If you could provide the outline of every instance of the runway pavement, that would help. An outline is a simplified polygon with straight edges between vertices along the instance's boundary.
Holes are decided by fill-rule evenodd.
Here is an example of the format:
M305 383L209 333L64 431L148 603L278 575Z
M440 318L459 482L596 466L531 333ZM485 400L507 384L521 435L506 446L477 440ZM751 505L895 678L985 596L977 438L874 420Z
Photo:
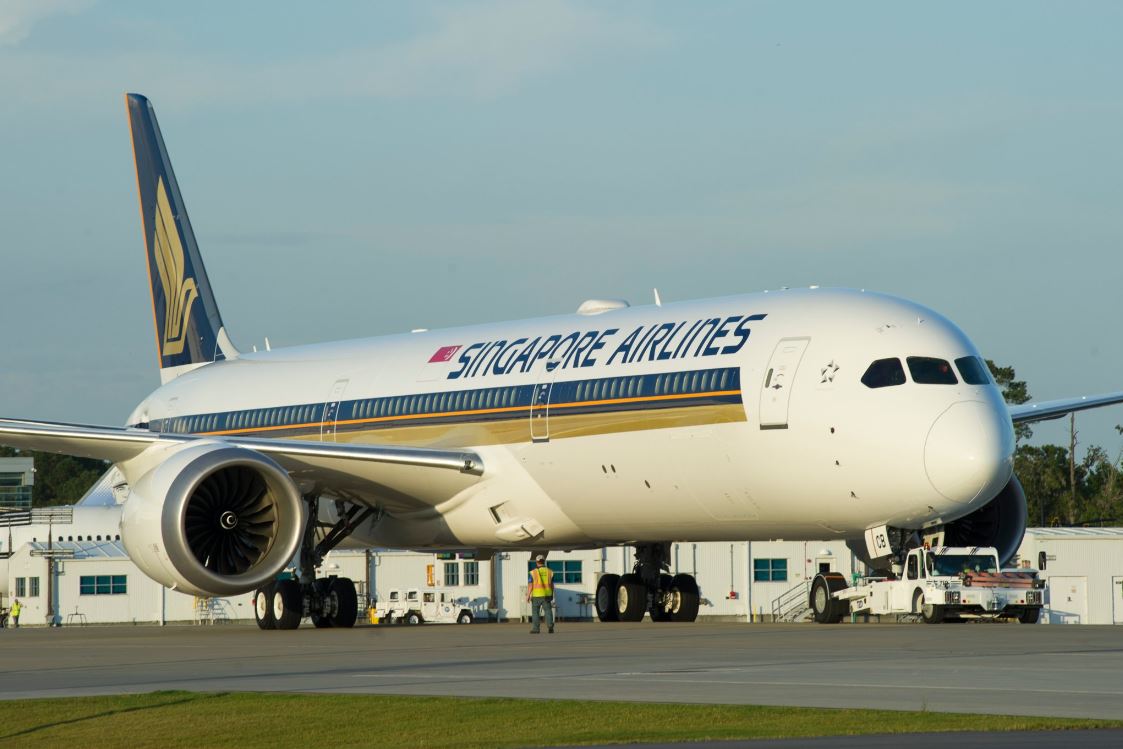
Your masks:
M349 630L260 631L251 625L144 627L81 627L0 631L0 699L120 693L172 689L527 697L874 708L1085 717L1123 718L1123 628L1002 624L768 625L736 623L642 624L560 623L556 635L530 635L525 624L496 624L359 627Z

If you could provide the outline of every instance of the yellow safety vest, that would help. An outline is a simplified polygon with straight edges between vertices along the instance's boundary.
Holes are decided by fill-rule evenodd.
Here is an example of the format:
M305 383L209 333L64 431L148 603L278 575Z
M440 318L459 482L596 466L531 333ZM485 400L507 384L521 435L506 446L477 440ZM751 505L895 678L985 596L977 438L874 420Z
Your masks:
M553 571L544 566L538 567L531 571L530 576L531 593L532 597L553 597Z
M11 613L13 617L19 617L21 610L21 604L17 603L11 607Z

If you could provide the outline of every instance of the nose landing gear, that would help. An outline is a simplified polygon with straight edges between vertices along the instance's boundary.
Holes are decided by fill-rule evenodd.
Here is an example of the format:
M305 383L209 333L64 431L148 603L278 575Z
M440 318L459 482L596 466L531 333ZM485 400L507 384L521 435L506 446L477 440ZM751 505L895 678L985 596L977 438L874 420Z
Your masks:
M600 621L641 621L646 611L655 622L693 622L697 617L700 600L699 588L694 576L685 574L669 575L670 543L638 544L633 572L622 576L611 574L602 575L598 583L595 599L597 615Z

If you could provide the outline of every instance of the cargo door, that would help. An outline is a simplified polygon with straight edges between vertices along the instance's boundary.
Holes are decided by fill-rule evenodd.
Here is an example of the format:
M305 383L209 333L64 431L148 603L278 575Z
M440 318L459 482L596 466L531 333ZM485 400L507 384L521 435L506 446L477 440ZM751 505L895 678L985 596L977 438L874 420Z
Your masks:
M766 369L760 397L760 429L786 429L788 425L788 415L791 392L797 370L810 338L783 338L777 345Z
M333 385L324 406L321 422L321 441L336 441L337 424L339 416L339 411L343 395L349 383L347 379L336 380Z

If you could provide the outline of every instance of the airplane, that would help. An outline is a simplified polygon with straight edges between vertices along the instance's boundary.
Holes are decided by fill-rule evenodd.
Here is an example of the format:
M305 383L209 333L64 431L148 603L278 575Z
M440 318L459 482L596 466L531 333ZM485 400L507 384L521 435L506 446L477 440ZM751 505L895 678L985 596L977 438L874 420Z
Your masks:
M600 577L594 602L601 621L694 621L701 601L696 578L669 572L672 542L842 538L873 568L884 569L925 538L947 545L996 547L1004 564L1014 557L1027 523L1025 495L1013 471L1014 425L1121 402L1123 393L1007 407L977 348L950 319L917 303L877 292L812 287L636 307L619 300L590 300L568 315L249 352L236 349L223 323L152 106L143 95L126 94L152 300L161 385L139 403L123 427L0 419L0 444L111 461L111 488L122 509L120 532L127 553L143 572L170 588L199 596L255 592L255 618L262 629L294 629L308 616L317 627L351 627L357 618L357 596L351 580L316 576L324 554L341 543L374 547L475 550L482 557L510 550L559 550L626 545L636 548L633 573ZM297 575L281 574L295 558Z

